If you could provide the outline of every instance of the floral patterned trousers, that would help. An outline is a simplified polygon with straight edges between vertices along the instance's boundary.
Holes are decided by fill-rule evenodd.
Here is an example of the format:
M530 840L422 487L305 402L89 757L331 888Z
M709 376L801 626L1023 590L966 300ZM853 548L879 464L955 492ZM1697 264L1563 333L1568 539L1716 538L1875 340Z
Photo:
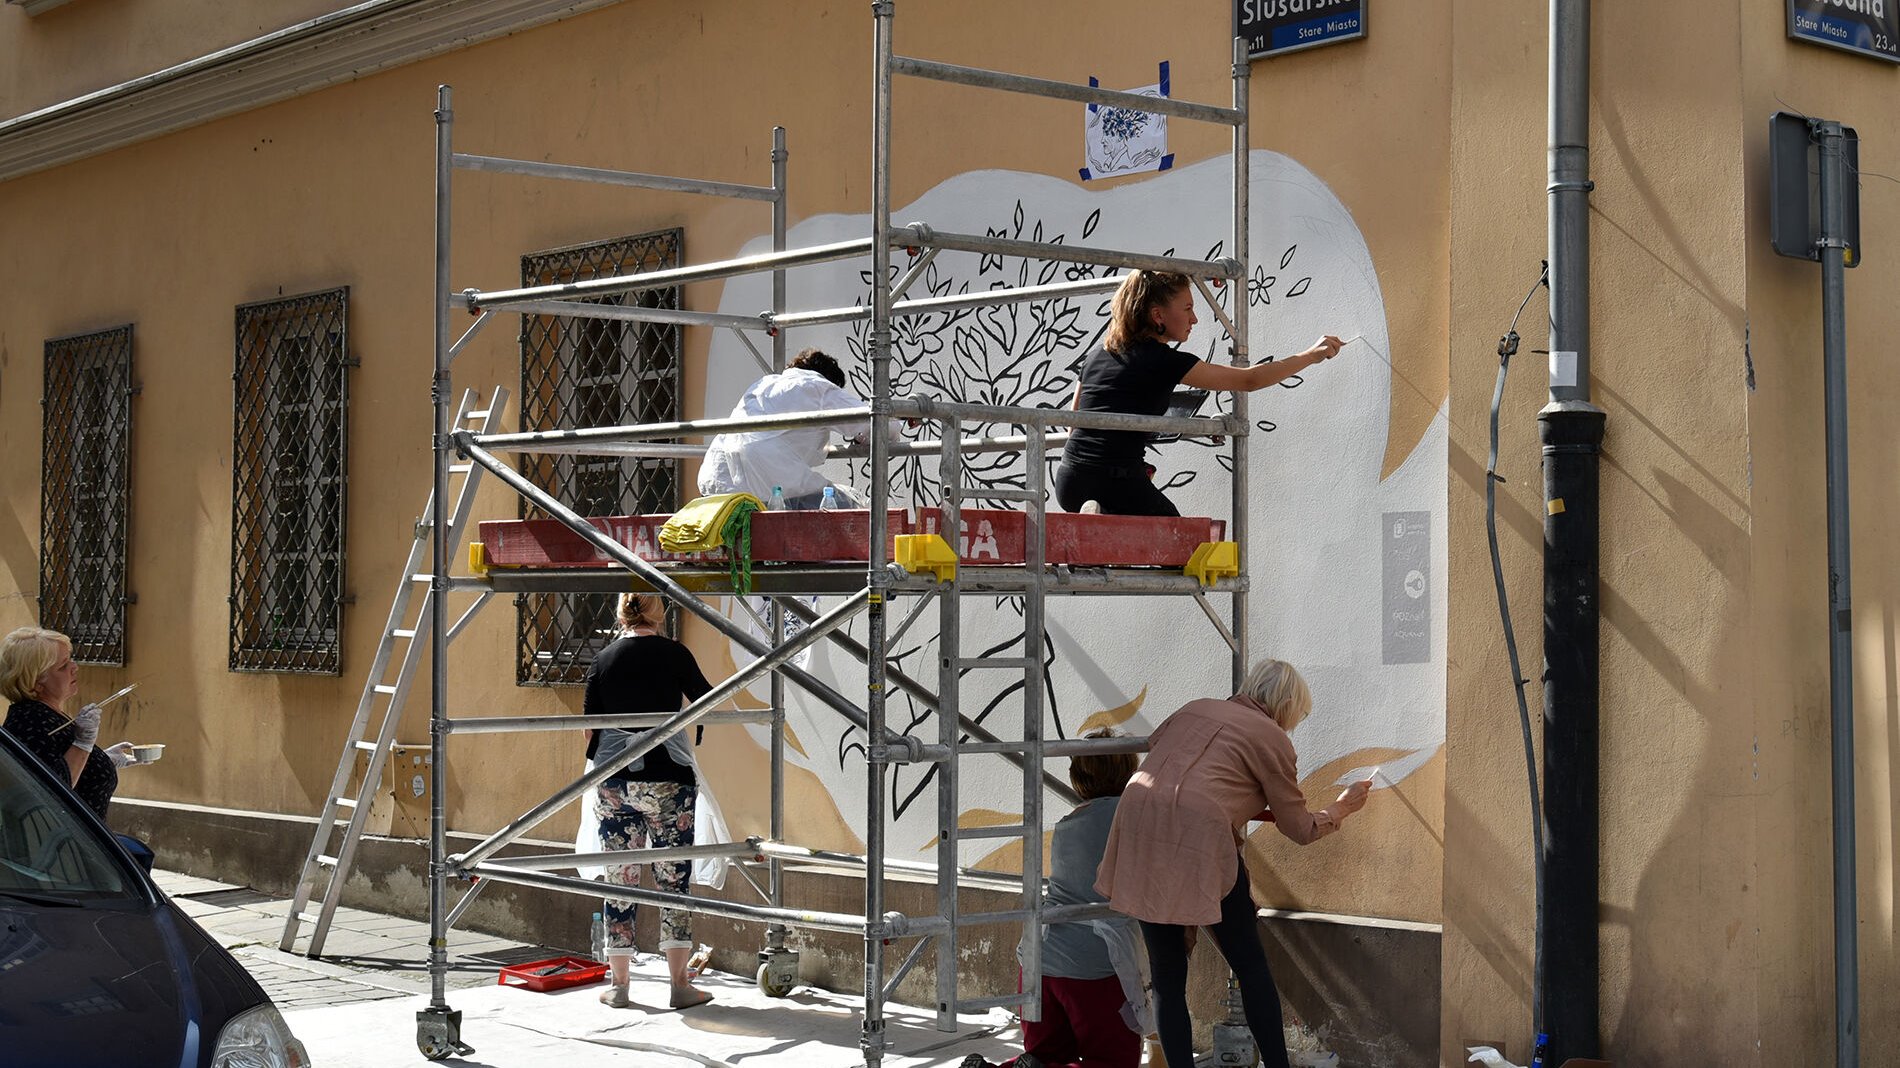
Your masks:
M696 786L667 782L633 782L609 780L598 785L594 808L604 849L614 851L693 845ZM609 948L631 948L634 944L635 905L607 898L602 904ZM659 949L692 947L691 912L661 909ZM675 893L688 893L689 861L652 862L657 889ZM620 864L607 867L607 882L639 887L642 864Z

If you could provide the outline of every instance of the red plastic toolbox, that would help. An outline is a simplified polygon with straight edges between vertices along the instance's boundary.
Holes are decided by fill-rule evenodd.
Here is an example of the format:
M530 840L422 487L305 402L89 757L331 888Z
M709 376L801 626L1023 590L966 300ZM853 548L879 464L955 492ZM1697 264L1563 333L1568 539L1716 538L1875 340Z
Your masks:
M1086 566L1184 566L1196 547L1205 542L1225 540L1225 521L1201 517L1114 516L1050 513L1046 514L1045 555L1047 563ZM962 527L957 548L961 562L968 564L1023 564L1026 513L1012 510L962 508ZM918 528L921 533L939 533L943 512L936 507L918 509Z
M608 965L578 957L559 957L551 959L501 967L498 978L498 985L524 988L538 992L544 992L595 983L605 978L608 972Z
M751 557L756 562L851 562L868 560L869 514L867 510L763 512L754 513L751 524ZM607 565L608 558L567 526L553 519L488 521L478 524L486 558L490 566L535 568L596 567ZM724 563L728 557L723 549L707 553L679 554L662 551L658 534L670 514L589 518L589 523L642 558L654 562ZM900 508L888 511L888 536L911 532L909 514Z

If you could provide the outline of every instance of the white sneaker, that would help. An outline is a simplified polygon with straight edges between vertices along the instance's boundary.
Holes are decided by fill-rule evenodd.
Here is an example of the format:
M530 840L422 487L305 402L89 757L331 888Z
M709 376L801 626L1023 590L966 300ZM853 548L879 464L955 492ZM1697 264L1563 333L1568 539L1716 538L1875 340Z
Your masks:
M1084 514L1097 515L1102 514L1102 509L1098 501L1093 500L1089 500L1084 503L1080 509L1080 514Z

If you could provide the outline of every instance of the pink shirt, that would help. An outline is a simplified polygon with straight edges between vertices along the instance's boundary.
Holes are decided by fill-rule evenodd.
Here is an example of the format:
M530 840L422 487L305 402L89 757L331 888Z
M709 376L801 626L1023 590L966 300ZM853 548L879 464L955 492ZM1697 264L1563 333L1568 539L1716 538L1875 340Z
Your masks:
M1236 882L1242 827L1264 809L1270 807L1279 830L1296 843L1307 844L1335 830L1338 822L1330 808L1310 812L1298 785L1296 753L1288 735L1257 703L1241 695L1225 700L1203 699L1190 702L1167 718L1150 736L1150 751L1122 795L1095 884L1116 911L1151 923L1208 926L1220 919L1219 903Z

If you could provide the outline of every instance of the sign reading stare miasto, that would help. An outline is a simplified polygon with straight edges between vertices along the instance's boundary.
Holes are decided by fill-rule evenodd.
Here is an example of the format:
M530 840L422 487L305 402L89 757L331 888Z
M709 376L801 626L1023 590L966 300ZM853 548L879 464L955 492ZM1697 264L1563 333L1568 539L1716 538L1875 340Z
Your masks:
M1364 37L1367 0L1235 0L1234 36L1246 39L1249 57L1257 58ZM1890 0L1875 0L1884 4Z
M1790 37L1900 63L1900 0L1788 0L1788 32Z

